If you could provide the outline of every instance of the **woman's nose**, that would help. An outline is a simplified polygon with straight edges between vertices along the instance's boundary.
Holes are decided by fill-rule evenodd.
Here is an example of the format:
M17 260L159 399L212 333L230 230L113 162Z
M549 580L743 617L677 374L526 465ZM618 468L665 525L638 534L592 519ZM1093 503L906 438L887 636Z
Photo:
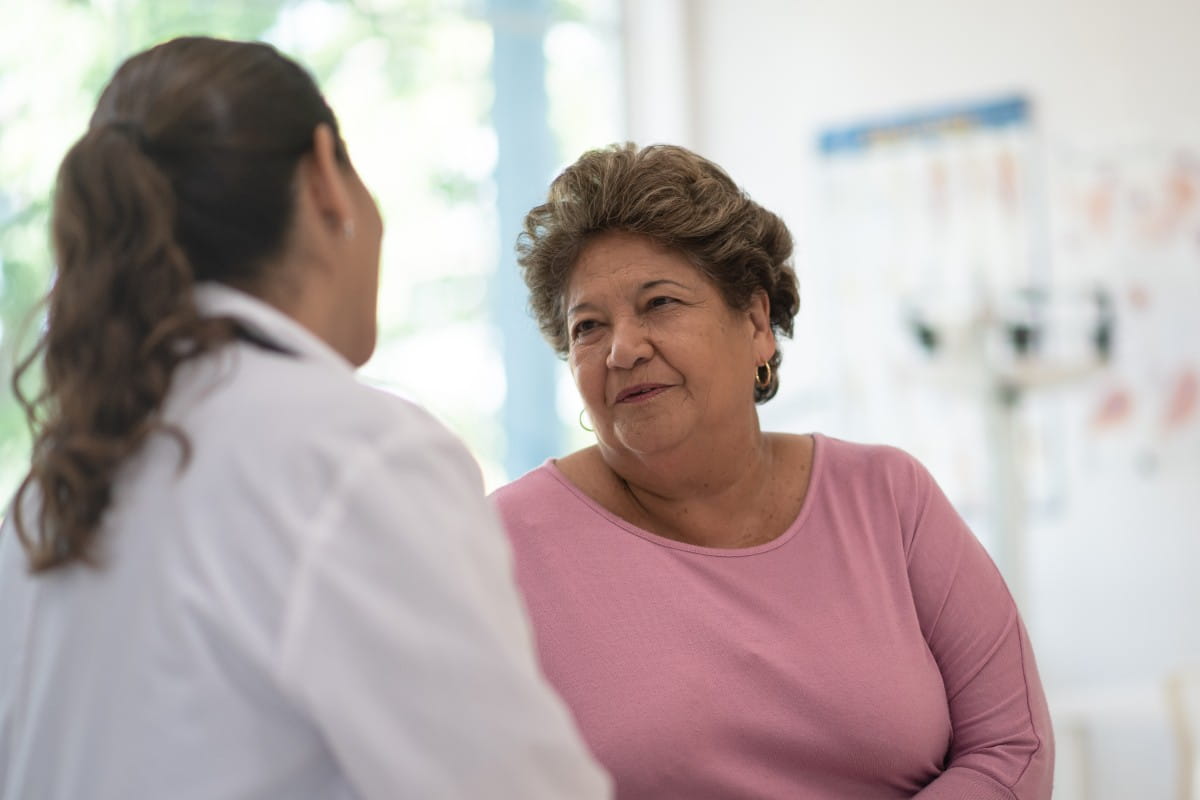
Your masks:
M628 318L618 320L613 323L610 351L607 358L608 368L630 369L649 359L653 353L653 346L649 339L645 325L640 320Z

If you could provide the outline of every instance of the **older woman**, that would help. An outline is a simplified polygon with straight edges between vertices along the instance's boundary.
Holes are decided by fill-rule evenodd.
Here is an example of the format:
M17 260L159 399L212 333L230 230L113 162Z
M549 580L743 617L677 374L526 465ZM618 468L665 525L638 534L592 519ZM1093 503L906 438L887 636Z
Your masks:
M718 166L680 147L622 145L587 153L553 182L547 202L529 212L519 249L533 308L550 343L567 359L597 439L596 444L541 466L493 495L515 546L518 578L533 617L544 671L571 707L590 746L615 778L619 798L838 798L1049 798L1054 750L1050 722L1027 636L1000 574L927 472L904 452L825 437L761 432L755 405L775 395L781 370L776 335L790 334L799 303L789 233L781 220L749 199Z

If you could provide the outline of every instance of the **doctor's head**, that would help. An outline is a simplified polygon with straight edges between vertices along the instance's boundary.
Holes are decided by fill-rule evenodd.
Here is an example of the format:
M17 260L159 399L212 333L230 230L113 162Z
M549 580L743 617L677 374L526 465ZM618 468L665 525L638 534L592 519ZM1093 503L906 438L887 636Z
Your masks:
M374 348L374 309L381 224L372 198L352 168L334 116L308 72L267 44L190 37L172 40L130 58L117 71L101 96L85 133L63 160L56 193L53 236L58 258L57 290L51 295L52 318L79 316L82 325L119 316L131 297L145 313L144 325L191 317L189 289L196 282L219 281L248 291L300 316L348 360L360 365ZM94 289L105 285L123 299L120 308L97 306ZM309 308L312 295L325 298L345 319L332 321L333 310ZM74 304L86 297L90 311Z
M40 362L45 372L41 393L26 402L35 433L35 460L21 491L36 483L44 500L38 528L54 541L27 542L35 570L80 557L107 503L113 473L153 429L173 372L180 362L228 342L235 334L233 322L201 316L191 290L201 282L220 282L257 296L296 319L356 366L366 361L374 348L381 220L371 196L352 167L334 115L308 72L267 44L189 37L168 41L130 58L119 67L100 97L86 131L65 156L58 175L51 221L57 273L47 299L47 323L37 346L16 376Z

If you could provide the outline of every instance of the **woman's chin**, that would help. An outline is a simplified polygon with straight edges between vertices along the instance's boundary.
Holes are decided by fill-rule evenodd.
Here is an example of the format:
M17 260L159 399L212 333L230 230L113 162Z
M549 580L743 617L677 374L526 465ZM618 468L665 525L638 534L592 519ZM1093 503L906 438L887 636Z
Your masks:
M613 445L610 449L627 452L640 456L648 456L670 452L686 441L686 436L669 419L656 422L648 422L635 425L613 427Z

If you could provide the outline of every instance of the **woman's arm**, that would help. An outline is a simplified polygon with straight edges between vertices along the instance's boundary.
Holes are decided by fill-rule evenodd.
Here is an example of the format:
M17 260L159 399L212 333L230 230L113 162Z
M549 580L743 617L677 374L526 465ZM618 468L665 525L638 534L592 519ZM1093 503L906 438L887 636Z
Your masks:
M922 498L907 556L910 583L923 634L941 672L949 704L952 727L952 739L945 771L916 796L922 800L1043 800L1051 797L1054 749L1050 718L1030 644L1013 600L995 565L928 473L918 466L918 496Z

